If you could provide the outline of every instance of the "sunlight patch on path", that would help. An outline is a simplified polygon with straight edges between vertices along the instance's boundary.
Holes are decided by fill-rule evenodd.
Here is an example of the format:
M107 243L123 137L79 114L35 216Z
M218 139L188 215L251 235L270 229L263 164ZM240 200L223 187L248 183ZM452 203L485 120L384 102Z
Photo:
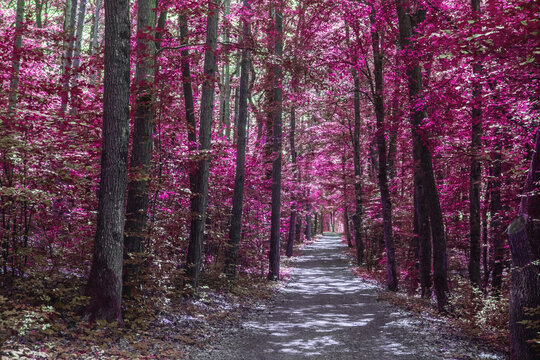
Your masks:
M425 338L431 336L432 329L421 330L422 321L406 313L398 311L386 303L377 301L377 287L355 277L351 272L344 251L345 247L338 236L324 236L306 247L302 255L296 259L296 267L290 281L281 291L277 302L264 314L243 324L243 329L237 334L230 337L222 344L217 345L213 351L206 353L206 357L199 355L194 358L217 360L221 359L280 360L314 359L350 360L363 359L392 360L455 359L451 344L435 344ZM500 359L486 354L476 353L476 358Z

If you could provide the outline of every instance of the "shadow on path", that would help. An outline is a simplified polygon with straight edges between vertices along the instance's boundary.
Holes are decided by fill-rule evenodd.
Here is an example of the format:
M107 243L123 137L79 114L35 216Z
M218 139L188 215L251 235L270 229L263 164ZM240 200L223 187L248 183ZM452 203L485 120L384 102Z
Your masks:
M398 311L386 303L377 301L377 290L375 286L361 281L353 276L343 253L345 245L341 244L339 236L326 235L307 247L297 261L293 275L286 287L282 289L278 300L267 313L243 324L243 329L216 345L214 349L194 357L198 359L261 359L333 359L337 360L354 359L466 359L473 358L498 359L498 357L477 351L471 354L476 349L457 349L464 346L460 343L452 344L430 333L437 329L427 329L421 326L422 321L406 313Z

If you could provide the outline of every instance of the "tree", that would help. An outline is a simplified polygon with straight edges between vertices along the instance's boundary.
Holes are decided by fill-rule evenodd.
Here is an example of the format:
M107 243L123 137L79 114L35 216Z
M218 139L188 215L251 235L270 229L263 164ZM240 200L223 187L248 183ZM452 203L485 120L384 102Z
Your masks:
M103 131L101 163L101 177L99 193L98 218L92 264L86 290L91 302L86 310L90 321L102 320L122 322L121 309L123 243L127 173L127 162L129 131L129 92L130 70L130 29L129 0L105 0L105 64L103 110Z
M479 286L481 277L480 268L480 261L481 253L480 244L481 230L480 207L481 166L480 159L482 127L482 111L481 107L482 97L482 87L479 79L482 67L479 59L474 59L473 68L474 77L473 82L473 100L471 126L471 154L470 177L470 186L469 190L470 206L470 240L469 275L472 284ZM473 15L473 19L477 21L479 17L480 7L480 0L471 0Z
M155 126L154 115L154 87L155 64L154 58L155 44L153 37L156 16L155 11L157 4L155 0L138 0L137 7L137 32L135 88L134 123L133 141L128 178L128 188L124 242L124 294L131 296L136 284L142 259L140 257L146 236L146 231L149 195L148 190L153 144L153 135Z
M66 47L64 56L61 97L61 103L60 114L64 116L68 107L69 95L69 87L72 69L76 27L77 19L77 8L78 0L67 0L66 2L64 30L66 34Z
M377 131L376 136L378 156L378 180L381 198L383 221L384 240L386 252L387 274L387 286L389 290L396 291L398 287L398 280L396 272L396 266L394 242L392 232L392 207L388 185L387 166L387 153L385 133L384 89L383 76L383 55L380 49L380 38L375 19L375 7L373 4L370 20L372 28L371 32L373 55L375 86L373 95L376 119L376 127Z
M294 181L298 182L297 157L295 142L296 120L295 108L292 106L290 117L290 128L289 139L290 145L291 159L293 170ZM291 211L289 225L289 229L288 233L286 255L290 258L293 254L293 250L295 234L295 230L297 213L297 206L296 197L294 194L292 197Z
M358 63L358 58L355 51L352 56L353 66L351 70L354 86L354 129L353 142L354 164L354 174L355 178L354 182L355 194L355 213L353 216L354 232L357 260L358 265L362 265L364 261L364 251L362 235L362 220L363 216L362 191L362 171L360 159L360 133L361 129L360 106L360 81L356 67ZM349 29L346 24L346 38L349 43Z
M17 105L20 76L21 50L22 46L22 30L23 24L25 3L24 0L17 0L15 27L15 34L11 67L12 71L9 88L8 111L8 120L13 116Z
M413 142L413 156L415 163L414 169L415 175L415 201L420 251L420 258L421 280L425 274L428 265L424 252L428 248L429 236L429 227L431 231L433 246L433 281L439 310L444 311L448 298L446 243L441 208L433 171L432 156L425 137L425 133L421 127L425 114L425 108L419 103L422 92L422 76L421 65L412 40L415 26L425 20L425 10L420 8L414 13L408 12L404 1L396 0L396 9L398 18L401 48L408 51L413 55L407 65L407 75L409 91L410 120Z
M235 132L237 140L236 165L233 198L232 204L233 204L229 233L229 241L225 263L225 273L231 277L236 276L236 268L238 247L241 237L241 231L243 204L245 176L246 146L247 140L246 129L248 110L248 104L250 56L250 51L247 45L250 35L249 19L244 16L243 21L242 35L243 41L246 45L242 50L239 96L239 109L237 125ZM244 0L243 5L244 14L248 12L250 8L249 0Z
M512 260L510 291L510 342L511 348L510 359L515 360L536 360L538 355L530 342L538 338L538 321L540 317L540 195L540 128L537 128L534 152L525 183L519 209L519 215L511 224L507 230ZM526 309L530 310L532 315L526 316Z
M271 212L271 227L270 240L269 269L268 278L271 280L279 280L280 264L280 231L281 209L281 199L282 137L282 98L283 94L282 89L282 68L281 64L273 64L273 101L271 113L273 126L272 137L272 189ZM279 0L274 9L274 54L281 60L283 53L283 1Z
M205 77L202 88L199 136L199 158L194 176L194 189L191 201L191 210L194 217L191 221L189 246L187 256L187 273L193 287L198 287L200 272L200 265L202 253L202 244L206 213L208 190L208 184L211 141L211 132L214 103L214 87L216 71L216 56L219 10L217 2L213 0L208 0L208 6L206 40L206 48L204 60L204 71Z

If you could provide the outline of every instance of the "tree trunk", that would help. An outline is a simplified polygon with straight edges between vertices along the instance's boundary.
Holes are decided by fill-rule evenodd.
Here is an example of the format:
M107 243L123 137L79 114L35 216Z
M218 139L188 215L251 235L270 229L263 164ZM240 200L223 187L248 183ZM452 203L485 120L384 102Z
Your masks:
M509 308L510 312L510 342L511 348L510 359L515 360L530 360L537 359L538 355L529 342L538 337L538 329L536 324L540 321L540 240L540 128L536 128L536 134L535 149L525 183L524 192L521 200L518 218L512 222L507 231L508 235L513 267L511 271L510 298ZM530 316L526 314L527 309L533 310ZM533 326L528 327L523 321L528 321Z
M412 60L407 69L409 93L409 99L411 108L410 115L411 128L413 139L413 149L415 164L415 175L417 215L419 230L419 241L421 249L427 246L427 241L429 232L426 228L427 223L431 229L433 244L433 254L434 284L439 310L443 312L447 302L447 294L448 290L447 273L446 244L442 214L438 193L433 172L432 158L425 132L420 126L425 116L425 109L417 104L422 92L422 75L421 66L418 60ZM414 14L408 14L403 0L396 0L396 10L398 16L401 48L415 52L415 47L411 39L414 34L413 27L425 19L425 12L421 10ZM421 263L425 254L420 253ZM428 265L420 263L421 268Z
M497 140L495 147L494 157L492 167L490 194L491 231L493 239L493 243L494 261L492 275L492 288L499 293L502 285L502 280L504 253L504 244L502 224L501 213L502 210L501 195L502 158L501 153L500 144Z
M243 203L245 175L246 143L246 128L248 109L248 104L247 100L248 96L250 57L249 47L245 45L242 51L240 83L238 126L235 132L237 136L236 171L232 203L233 205L232 210L231 223L229 231L229 242L226 255L225 266L225 273L230 277L236 277L236 268L238 247L241 237L241 226ZM247 45L249 40L250 30L249 19L243 17L243 30L242 35L244 44ZM248 13L250 8L249 0L244 0L243 5L244 9L244 13Z
M202 88L199 138L199 150L201 158L198 162L196 171L194 175L194 187L191 202L191 211L194 217L191 221L190 234L190 241L187 256L187 274L193 287L198 287L202 252L202 244L206 212L208 188L209 166L209 151L211 147L211 131L214 103L214 87L216 71L216 57L218 22L219 8L218 3L214 0L208 0L209 6L207 19L206 48L204 62L204 70L205 78Z
M349 248L353 247L352 240L351 232L350 231L349 222L348 207L345 207L344 214L343 213L344 219L344 230L346 235L347 243Z
M482 111L481 107L482 99L482 88L479 79L482 67L479 61L475 59L472 67L474 75L472 92L473 100L471 126L472 126L471 139L471 155L469 196L470 200L470 214L469 218L470 222L470 252L468 268L471 283L476 286L480 286L481 277L480 264L481 250L480 246L481 234L480 199L481 171L480 155L481 149L482 121ZM480 11L480 0L471 0L474 17L477 19Z
M398 281L396 271L395 249L392 231L392 207L388 185L387 170L385 127L384 100L383 95L384 91L383 74L382 54L380 50L380 41L378 32L375 21L375 9L373 8L370 18L372 30L372 42L374 61L374 67L375 87L374 100L377 131L376 136L378 155L378 179L381 196L384 235L384 239L387 261L387 286L389 290L394 291L398 290Z
M77 6L78 0L67 0L67 4L71 4L66 7L66 22L67 28L65 28L65 32L67 35L66 44L66 48L64 56L64 64L62 80L61 101L61 108L60 110L61 116L64 116L67 109L69 96L69 86L72 68L76 25ZM69 14L69 20L67 19Z
M220 114L221 118L225 131L226 138L230 140L231 131L230 116L230 99L231 95L230 76L230 64L228 58L224 65L223 64L224 69L222 77L223 88L220 94ZM230 12L230 0L224 0L223 3L224 15L228 16ZM229 27L226 27L223 34L224 43L227 44L230 42L230 32Z
M93 22L92 33L92 39L90 47L90 52L93 57L96 54L98 46L98 41L99 19L101 10L102 0L97 0L96 2ZM92 73L91 78L91 82L94 86L95 83L96 73Z
M354 171L355 179L354 183L355 191L355 213L353 217L354 230L357 260L358 265L362 265L364 260L364 251L362 235L362 219L363 215L362 194L362 184L361 180L362 172L360 160L360 129L361 125L360 112L360 80L356 69L354 66L351 70L354 84L354 128L353 141L354 163ZM349 28L346 24L346 36L347 42L349 45ZM353 64L356 65L358 61L357 56L353 54Z
M77 86L77 82L80 69L80 60L81 46L83 34L84 24L86 12L86 0L80 0L75 39L74 41L73 66L72 65L73 73L73 77L71 87L71 89ZM78 108L78 99L72 96L72 101L71 114L74 115Z
M268 278L271 280L279 280L280 260L280 240L281 184L282 150L282 64L275 64L273 67L273 95L272 118L273 125L272 144L272 199L270 248L269 259L269 269ZM282 14L284 2L280 0L276 3L274 21L275 26L274 31L274 53L277 58L281 59L283 50L283 21Z
M43 29L42 19L43 1L39 0L35 0L34 3L35 3L36 11L36 26L41 29L42 27Z
M297 156L295 144L295 136L296 126L295 109L293 106L291 109L290 125L291 127L289 135L290 146L291 156L291 160L293 168L293 174L294 180L298 185L297 168ZM290 217L288 237L286 253L287 257L291 257L293 254L294 236L295 226L297 211L297 200L295 195L293 193L292 200L291 213Z
M127 170L127 162L129 135L129 93L130 71L130 9L128 0L105 0L105 66L103 108L103 133L97 231L95 239L93 260L86 291L90 299L87 313L91 322L96 320L121 321L122 267Z
M137 0L137 44L135 85L134 124L133 142L128 177L128 191L124 240L124 294L131 297L135 288L139 282L138 278L142 262L141 255L144 251L144 241L146 237L148 205L149 200L148 187L153 147L154 117L154 88L155 64L154 59L155 43L151 36L154 33L156 0Z
M16 16L15 23L15 33L11 67L12 67L12 71L9 88L8 109L8 114L7 118L9 122L13 117L18 101L19 86L20 78L21 53L22 43L22 28L24 17L24 10L25 4L24 0L17 0ZM6 124L6 129L10 128L10 124Z

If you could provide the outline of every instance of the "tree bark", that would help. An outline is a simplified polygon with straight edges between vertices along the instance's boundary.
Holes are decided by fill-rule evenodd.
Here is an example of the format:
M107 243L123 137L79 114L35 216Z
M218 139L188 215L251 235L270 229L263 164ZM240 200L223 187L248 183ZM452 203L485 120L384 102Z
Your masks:
M273 65L273 93L272 120L273 124L272 141L272 177L271 228L268 278L271 280L279 280L280 276L280 229L281 207L281 180L282 152L282 66L281 63ZM283 51L283 10L284 2L280 0L275 7L274 22L274 53L280 62Z
M353 141L354 163L354 171L355 179L354 183L355 191L355 214L353 215L354 233L355 243L356 247L357 263L359 266L363 264L364 260L364 249L362 235L362 219L363 215L362 192L362 184L361 180L362 172L360 160L360 129L361 125L360 112L360 80L356 69L354 66L351 70L354 86L354 126ZM346 39L349 44L349 29L346 24ZM358 61L357 56L353 54L353 64L356 65Z
M66 26L65 31L67 35L66 44L66 48L64 56L64 64L62 79L61 102L61 108L60 110L61 116L64 116L67 109L69 98L69 86L72 69L76 26L77 5L78 1L76 0L67 0L66 3L71 5L66 6ZM67 19L69 14L69 20Z
M200 267L202 252L202 245L207 203L209 168L209 152L211 148L211 131L214 103L214 87L216 72L216 57L218 22L219 8L218 3L214 0L208 0L209 7L207 19L206 48L204 62L204 69L205 79L202 87L199 138L199 150L201 159L198 160L197 167L194 177L194 189L191 201L191 211L194 217L191 221L190 234L190 241L187 256L187 274L193 287L198 287L200 272Z
M130 9L128 0L105 0L105 66L103 108L103 136L101 162L101 177L99 195L98 220L92 265L86 291L90 301L87 312L90 321L103 320L121 322L122 267L126 188L128 143L129 139L129 92L130 70Z
M292 165L293 169L293 174L294 180L298 185L297 168L297 154L295 144L296 119L295 114L295 108L293 107L291 108L290 127L291 127L289 135L291 158ZM293 255L293 251L295 231L295 225L297 213L297 200L294 194L292 197L292 202L290 219L287 245L286 254L287 257L291 257Z
M244 189L245 175L246 144L247 140L246 131L246 127L248 111L248 95L250 59L250 53L248 45L242 49L240 84L238 126L235 132L237 140L236 167L234 189L233 194L231 223L229 231L229 242L226 255L225 264L225 273L230 277L236 277L236 268L238 247L241 237L241 229ZM249 18L243 17L243 29L242 35L244 44L248 43L250 32ZM243 5L245 13L249 12L250 7L249 0L244 0Z
M538 329L533 326L529 327L521 321L538 322L540 319L539 313L540 307L540 179L540 128L536 128L536 134L535 149L525 183L524 190L520 205L518 218L514 220L507 230L512 260L509 313L510 317L510 342L511 348L510 359L515 360L536 360L538 355L529 342L538 337ZM527 309L533 309L532 315L525 314Z
M421 65L418 59L413 58L407 68L410 108L410 118L413 141L413 151L415 163L415 174L417 214L419 230L419 242L422 249L429 238L429 231L425 227L428 223L431 230L433 245L433 279L439 311L444 311L448 298L446 243L442 214L439 197L433 172L432 158L425 132L422 128L422 122L425 117L425 109L417 104L422 92L422 76ZM396 8L399 26L401 48L415 52L415 47L411 39L414 34L414 27L425 19L425 10L419 10L413 14L408 13L404 0L396 0ZM420 263L421 268L428 265ZM425 254L420 254L421 261Z
M230 76L230 64L228 60L224 63L223 82L223 89L221 94L220 92L220 112L221 118L225 131L225 136L230 140L231 131L230 116L230 99L231 95ZM230 11L230 0L224 0L223 3L224 14L225 16L229 15ZM229 27L226 27L223 35L224 43L227 44L230 42L230 32Z
M133 296L134 290L139 281L139 275L142 262L141 255L144 251L144 241L146 237L148 205L149 200L148 187L150 175L153 144L153 134L155 126L154 119L154 88L155 64L154 59L155 43L152 37L155 26L155 18L156 0L137 0L137 32L135 90L133 142L128 177L128 188L125 231L124 236L124 295Z
M495 147L494 157L492 167L490 194L491 231L493 240L494 261L492 275L492 288L499 293L502 285L502 280L504 253L504 244L502 224L501 213L502 209L501 196L501 188L502 184L501 180L502 172L502 158L501 153L500 144L497 140Z
M83 34L84 24L86 12L86 0L80 0L76 31L75 36L74 42L73 59L73 74L72 83L70 89L71 89L77 86L77 82L80 69L80 60L81 46ZM76 112L78 107L78 98L72 95L72 102L71 113L73 116Z
M475 59L472 66L474 75L472 92L473 100L471 125L472 129L471 134L471 160L470 171L469 206L470 214L469 218L470 222L470 252L468 268L471 283L476 286L480 286L481 277L480 264L481 250L480 246L481 234L480 198L481 170L480 156L481 148L482 122L482 111L481 107L482 101L482 88L479 79L482 67L479 61ZM472 9L475 17L477 19L480 11L480 0L471 0Z
M396 271L395 249L392 231L392 207L388 185L387 168L385 129L384 98L383 68L382 61L382 54L380 48L380 39L375 20L375 8L373 8L370 18L372 33L371 31L374 62L374 69L375 87L374 100L377 132L376 136L378 155L378 177L379 187L381 194L381 199L383 222L384 239L387 262L387 288L392 291L397 291L398 287L398 281Z
M15 33L11 67L12 67L12 71L9 88L8 109L8 114L7 118L9 122L13 117L18 101L20 77L21 54L22 42L22 28L24 17L25 0L17 0L15 27ZM10 124L6 124L6 128L10 128Z

